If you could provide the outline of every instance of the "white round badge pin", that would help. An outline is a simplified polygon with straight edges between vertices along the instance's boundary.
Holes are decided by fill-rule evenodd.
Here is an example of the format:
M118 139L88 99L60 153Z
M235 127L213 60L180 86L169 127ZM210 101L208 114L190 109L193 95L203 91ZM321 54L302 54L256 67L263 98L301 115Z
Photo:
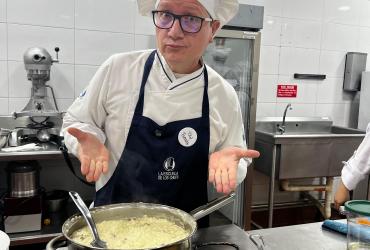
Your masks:
M197 140L197 133L194 129L190 127L186 127L181 130L178 135L178 139L180 144L185 147L190 147L194 145Z

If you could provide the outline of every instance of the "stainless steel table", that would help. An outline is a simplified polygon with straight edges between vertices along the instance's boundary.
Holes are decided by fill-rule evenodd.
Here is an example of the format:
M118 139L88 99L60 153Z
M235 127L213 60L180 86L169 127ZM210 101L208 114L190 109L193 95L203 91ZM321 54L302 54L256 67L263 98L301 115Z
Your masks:
M273 228L256 230L251 231L247 232L253 234L258 234L262 236L267 246L265 249L292 250L346 250L346 236L340 234L335 232L326 230L321 228L322 222L316 222L318 223L313 223L290 226Z
M199 229L195 237L194 242L199 243L213 241L225 241L237 244L240 249L257 249L257 248L248 237L252 234L257 234L262 236L264 240L266 250L346 250L346 237L333 231L328 231L321 228L322 222L318 222L316 223L304 224L291 226L254 230L246 232L234 225L229 225L213 227L205 229Z

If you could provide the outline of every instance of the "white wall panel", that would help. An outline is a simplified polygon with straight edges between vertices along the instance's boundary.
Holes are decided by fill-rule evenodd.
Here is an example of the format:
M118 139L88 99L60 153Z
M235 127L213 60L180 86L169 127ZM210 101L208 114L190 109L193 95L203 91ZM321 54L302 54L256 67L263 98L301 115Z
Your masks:
M368 58L370 58L370 27L360 27L359 30L358 48L358 51L366 53L368 53ZM370 63L370 60L367 61ZM370 16L370 13L369 14Z
M359 9L360 12L359 17L359 25L361 26L365 26L370 27L370 14L369 16L370 10L370 1L366 0L358 0L360 8Z
M258 102L257 107L256 115L258 119L258 117L275 116L276 114L276 103L268 103Z
M101 64L113 54L118 53L130 51L134 49L134 36L130 34L119 33L103 32L96 31L76 30L76 45L75 62L76 64L99 65Z
M315 104L295 103L293 103L291 107L292 107L292 109L287 111L286 117L311 117L315 116ZM291 102L287 101L284 103L278 103L276 106L276 116L281 117L283 117L284 111L288 103L290 103Z
M0 0L0 22L5 22L6 20L6 0Z
M135 18L135 34L150 35L155 35L155 26L153 22L152 17L142 16L138 13L136 11Z
M264 6L265 7L264 12L265 10L265 15L276 16L280 17L281 15L282 17L283 1L285 0L264 0L262 6Z
M6 24L4 23L0 23L0 60L7 60L7 31Z
M154 48L158 47L156 45L156 37L152 35L135 35L135 50L156 49Z
M8 100L9 102L8 98L0 98L0 115L8 115L9 111L8 113Z
M8 24L8 59L10 60L23 61L23 55L26 50L31 47L42 47L48 50L54 59L55 55L54 47L59 47L60 49L59 55L59 59L61 63L74 63L74 31L71 29L57 28L34 26L26 25Z
M259 72L262 74L278 74L279 64L279 58L280 48L276 46L261 46Z
M319 50L311 49L296 48L282 47L281 49L279 70L279 74L288 75L293 75L294 73L311 74L316 74L319 70L319 60L320 52Z
M319 116L324 116L328 117L332 120L333 120L334 124L340 126L347 126L350 113L350 104L322 104L318 103L317 105L316 103L316 115Z
M324 22L329 22L346 24L357 25L359 24L359 10L360 8L359 1L347 0L325 0L325 3Z
M9 61L8 65L9 67L9 97L14 98L29 98L30 96L32 84L31 81L27 80L27 73L22 62Z
M326 50L343 51L354 51L357 49L358 31L359 28L353 26L340 24L330 23L326 23L323 28L323 34L322 49Z
M74 27L74 0L65 0L61 1L55 0L11 0L7 2L7 18L9 23L27 24L45 26L72 28Z
M75 27L78 29L86 29L91 30L110 31L117 32L134 33L134 19L136 11L136 1L132 0L108 0L102 1L80 0L75 1L76 5L76 23Z
M282 17L294 18L312 20L316 20L318 21L322 20L322 16L324 5L324 0L312 0L308 1L300 0L283 0Z
M280 46L281 34L281 26L282 26L281 22L281 18L272 16L265 16L264 21L263 27L264 27L261 32L262 33L261 38L261 44L264 45Z
M349 92L343 91L343 78L328 78L321 82L318 86L317 99L317 103L347 103L352 101L353 99L353 94Z
M284 46L311 48L320 49L321 41L321 23L317 21L304 20L294 19L289 19L283 18L281 22L282 26L281 33L281 45Z
M0 61L0 93L0 97L8 97L8 74L7 65L7 61Z
M74 98L77 98L80 94L88 85L90 81L94 75L98 68L98 66L82 65L76 65L75 68L75 87Z
M328 77L343 77L344 75L346 52L338 51L330 51L322 50L320 56L320 70L319 70L321 74L325 74Z
M269 75L261 74L259 77L258 91L257 95L258 94L257 98L258 102L276 102L276 95L278 79L278 75Z

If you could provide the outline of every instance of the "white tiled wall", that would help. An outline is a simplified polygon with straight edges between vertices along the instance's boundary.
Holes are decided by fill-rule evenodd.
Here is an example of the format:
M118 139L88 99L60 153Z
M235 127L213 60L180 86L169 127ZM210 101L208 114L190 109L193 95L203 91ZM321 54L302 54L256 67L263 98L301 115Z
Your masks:
M289 111L288 116L330 116L337 125L348 125L354 94L342 92L345 56L347 51L370 52L370 0L238 0L243 3L265 6L264 26L262 37L257 116L280 116L287 102L293 103L293 110ZM34 46L44 47L54 56L54 46L60 47L60 63L52 65L51 85L55 88L59 106L66 108L87 84L99 65L113 53L150 48L155 48L154 28L150 17L143 17L138 14L135 0L108 0L103 2L88 0L0 0L0 114L6 114L21 108L28 101L30 84L27 79L22 60L25 49ZM289 83L298 85L297 98L276 98L276 92L278 83ZM323 81L303 81L292 78L294 73L326 74L327 79ZM370 70L370 62L366 68Z
M103 2L87 0L67 0L63 1L51 0L0 0L0 115L6 115L22 109L29 100L31 84L27 79L26 73L23 62L23 54L29 47L45 47L55 59L54 47L60 47L59 59L60 63L54 63L51 70L51 80L48 82L54 89L58 105L61 110L66 110L73 101L86 86L100 64L106 60L111 54L139 49L155 48L154 29L151 18L139 16L137 9L136 0L108 0Z
M352 113L351 108L354 98L354 94L345 92L342 89L346 52L361 52L370 53L370 0L315 0L311 1L297 0L239 0L243 3L265 6L264 28L262 32L258 102L257 111L257 117L270 116L281 116L287 103L292 103L293 109L288 112L288 116L330 116L337 125L349 126ZM297 84L298 92L296 98L276 98L277 83ZM303 81L292 78L294 73L325 74L328 79L321 81ZM370 70L370 63L367 63L367 70Z

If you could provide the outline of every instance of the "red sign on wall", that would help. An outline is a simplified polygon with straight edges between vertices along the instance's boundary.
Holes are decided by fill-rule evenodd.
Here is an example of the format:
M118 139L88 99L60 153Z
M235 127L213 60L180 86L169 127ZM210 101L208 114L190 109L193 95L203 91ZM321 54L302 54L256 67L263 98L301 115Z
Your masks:
M296 98L297 96L297 85L293 85L279 84L277 90L277 97L283 97Z

